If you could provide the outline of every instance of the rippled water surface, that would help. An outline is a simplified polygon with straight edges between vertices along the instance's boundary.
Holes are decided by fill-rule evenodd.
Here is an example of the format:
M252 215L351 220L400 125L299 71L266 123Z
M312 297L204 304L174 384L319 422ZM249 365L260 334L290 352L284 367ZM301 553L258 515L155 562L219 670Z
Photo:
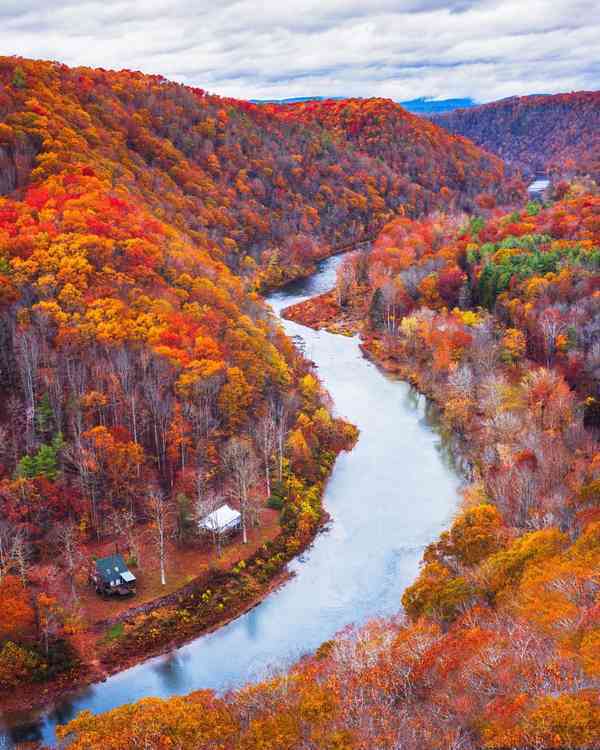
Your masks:
M360 438L353 452L340 455L325 493L325 505L333 521L306 553L289 565L295 576L252 611L214 633L200 638L162 657L154 658L67 698L48 714L5 717L4 747L10 747L15 740L41 738L52 744L56 724L65 722L85 708L97 713L143 697L182 694L201 688L223 689L262 677L272 669L280 669L315 648L349 623L363 623L374 617L398 612L402 591L414 580L423 548L447 525L456 506L460 478L450 449L437 432L433 409L405 383L384 375L360 354L358 339L317 332L283 320L287 332L302 339L306 355L317 364L319 374L334 400L336 412L360 427ZM332 288L338 257L324 262L316 275L272 295L269 300L277 314L283 307Z

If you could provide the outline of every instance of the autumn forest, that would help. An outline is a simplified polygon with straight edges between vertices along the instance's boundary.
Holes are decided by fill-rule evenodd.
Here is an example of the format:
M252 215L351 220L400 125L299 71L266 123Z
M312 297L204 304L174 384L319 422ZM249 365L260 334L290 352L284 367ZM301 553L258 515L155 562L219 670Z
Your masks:
M323 260L340 255L333 288L282 310L285 320L359 341L363 356L379 367L379 376L409 382L437 411L440 430L464 463L458 507L447 529L420 550L420 571L397 602L396 615L348 627L272 677L224 692L202 689L185 696L149 697L100 713L84 712L56 729L57 741L74 750L151 748L181 750L451 750L600 747L600 293L600 93L584 92L544 97L518 97L427 118L410 114L389 98L354 98L265 105L222 97L157 76L0 56L0 716L50 708L60 697L217 630L250 610L289 579L288 564L308 549L324 527L336 529L326 507L327 484L341 452L351 459L361 431L339 413L309 353L290 338L265 300L267 294L315 274ZM103 560L126 565L128 579L98 583ZM236 521L233 535L212 521L225 507ZM540 174L550 179L543 193L528 194L527 185ZM43 737L15 736L23 748L44 747Z

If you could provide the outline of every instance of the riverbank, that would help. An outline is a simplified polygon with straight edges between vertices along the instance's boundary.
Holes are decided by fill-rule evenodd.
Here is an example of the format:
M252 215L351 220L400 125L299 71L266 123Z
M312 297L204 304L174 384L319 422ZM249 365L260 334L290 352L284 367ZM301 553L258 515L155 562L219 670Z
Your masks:
M313 532L301 545L288 550L284 534L274 540L274 549L263 547L274 558L281 554L280 548L287 550L278 559L272 572L256 586L250 586L250 592L226 609L219 607L219 591L227 591L231 581L227 571L220 571L213 577L201 576L175 592L147 604L142 618L128 617L125 611L120 619L130 635L126 647L119 637L94 659L42 686L34 685L15 691L1 699L0 708L6 713L47 708L63 696L102 681L133 666L182 646L200 636L214 632L250 611L290 578L285 566L287 562L307 549L329 520L327 515L321 508L320 519ZM284 309L281 313L283 318L297 322L314 330L324 329L329 332L348 336L364 332L362 317L364 310L359 296L343 311L335 300L335 292L329 291ZM364 355L384 371L398 376L420 389L423 385L413 373L392 358L382 357L379 350L380 340L376 337L363 338L360 348ZM200 622L178 621L176 612L188 608L210 610L202 596L211 591L210 598L217 606L210 611L205 611ZM231 568L245 570L246 580L256 562L266 558L258 551L251 556L238 562ZM158 628L169 637L154 639L146 637L148 633ZM264 562L258 562L262 579L265 569ZM423 393L435 401L435 393ZM322 498L324 486L319 487L319 498Z
M332 290L286 308L282 312L282 317L308 327L314 330L325 330L333 334L352 335L362 332L362 311L358 300L344 309L340 308L336 298L335 292Z
M319 454L319 474L321 479L315 483L300 468L296 474L288 472L288 485L294 487L292 494L298 492L298 486L309 495L314 514L313 520L303 524L301 535L295 535L295 530L277 522L279 534L258 535L256 530L251 534L250 543L251 553L233 560L227 567L202 564L203 572L167 594L151 599L144 598L144 586L139 586L139 596L132 600L96 601L85 581L77 586L80 596L91 602L95 614L84 629L70 637L77 665L47 681L24 684L0 693L0 712L6 715L51 707L61 698L96 683L103 682L112 675L177 648L201 636L209 634L230 623L255 607L289 578L286 568L287 563L307 550L329 518L321 506L324 486L331 472L335 458L342 450L351 450L358 435L352 426L340 420L333 420L334 432L344 433L332 439L339 441L337 446L329 446L327 437ZM98 602L103 603L108 613L106 617L99 616ZM261 513L278 516L277 512L266 507ZM112 552L93 549L95 557ZM148 565L138 576L140 585L147 570ZM224 557L231 560L231 550L226 548ZM198 565L186 565L187 569L198 571ZM287 503L283 498L281 510L285 511ZM242 552L243 545L236 543L235 548ZM255 536L259 542L259 547L253 543ZM319 407L317 401L311 408Z
M317 273L319 264L350 252L360 250L373 242L374 236L332 248L326 247L307 264L299 264L283 267L279 265L274 268L269 268L258 271L257 276L254 282L256 292L265 297L297 282L308 279Z
M78 668L59 675L55 680L39 685L29 685L12 690L10 694L0 697L0 711L6 714L45 708L53 704L61 697L99 682L105 681L110 676L183 645L196 636L208 634L226 625L249 611L290 577L287 573L283 572L273 577L268 587L236 610L217 622L185 638L177 637L159 647L141 654L124 656L107 663L101 658L81 664ZM148 615L164 607L164 597L160 601L146 610ZM91 651L95 648L97 641L92 638L87 644Z
M284 534L263 545L249 557L238 560L231 571L220 571L211 577L200 576L181 589L146 605L144 613L128 619L126 611L120 619L126 631L136 633L135 642L124 649L119 637L95 658L59 675L53 680L39 684L29 684L0 696L0 711L4 716L52 706L61 697L103 681L115 674L177 648L200 636L207 635L232 622L253 609L292 576L286 567L289 560L307 550L329 521L329 515L321 508L318 521L301 544L290 544L289 536ZM228 609L218 600L225 590L231 594L234 578L243 578L243 590L236 602L230 599ZM190 617L179 628L172 618L189 606L204 612L196 622ZM87 643L79 645L91 652L101 641L88 636ZM139 637L140 626L147 633L148 622L154 632L153 640ZM319 497L321 501L326 480L320 484ZM164 627L169 622L175 629ZM161 639L160 633L168 636Z
M447 720L439 722L441 734L459 729L478 747L597 747L598 735L597 571L600 559L599 473L598 432L585 424L583 395L561 373L560 353L537 362L524 334L496 313L475 305L465 310L471 295L464 294L464 307L444 306L423 283L421 300L410 309L398 302L399 315L389 302L391 282L386 287L358 289L346 309L339 309L332 293L282 310L283 317L319 330L335 331L339 325L362 338L361 350L378 368L406 380L439 406L444 429L459 437L472 468L472 483L464 488L461 512L423 553L421 572L402 596L402 607L410 624L399 639L393 623L383 627L393 647L376 651L383 668L376 676L391 675L383 698L397 691L398 675L410 674L413 681L404 696L406 712L397 730L400 737L408 722L421 711L430 728L446 710ZM424 687L421 691L411 649L409 665L401 671L402 645L417 631L421 639L426 628L434 632L434 644L423 663ZM363 679L356 678L360 656L356 647L352 675L360 689L339 702L343 707L375 682L369 661L365 660ZM331 674L343 682L348 658L330 659ZM383 701L370 703L373 717L378 715ZM355 638L359 645L369 641L368 632ZM438 739L431 746L450 746L450 742ZM349 727L341 708L342 727ZM544 665L538 678L536 666Z
M1 702L0 710L6 715L50 707L60 698L77 691L82 690L94 684L106 681L111 676L182 646L193 638L203 635L207 635L230 623L250 611L292 576L284 570L274 577L266 588L234 612L229 613L228 616L199 632L185 638L176 638L158 648L143 655L124 657L106 666L96 660L85 665L86 669L63 674L52 682L44 684L40 692L29 688L15 691Z
M317 331L324 330L329 333L347 336L361 336L359 347L364 356L382 371L406 381L435 405L444 414L444 400L440 395L427 381L424 371L409 362L386 350L384 336L376 333L369 329L366 318L368 311L366 289L360 288L348 300L347 304L341 307L337 301L335 290L330 290L285 308L280 312L283 318ZM462 456L470 468L476 460L475 452L469 450L463 425L455 436L460 442Z
M52 706L62 697L96 683L104 681L110 676L179 647L201 636L215 631L250 611L290 577L286 567L288 562L306 550L329 519L322 506L323 492L337 455L344 450L351 450L357 438L357 430L341 420L330 420L331 432L318 449L316 463L321 480L310 479L310 471L294 473L288 467L282 487L280 533L271 539L261 536L256 529L251 533L250 554L237 559L226 569L213 567L169 594L122 611L117 617L74 635L72 644L76 653L94 656L79 659L76 666L43 683L28 683L5 692L0 698L0 710L5 716Z

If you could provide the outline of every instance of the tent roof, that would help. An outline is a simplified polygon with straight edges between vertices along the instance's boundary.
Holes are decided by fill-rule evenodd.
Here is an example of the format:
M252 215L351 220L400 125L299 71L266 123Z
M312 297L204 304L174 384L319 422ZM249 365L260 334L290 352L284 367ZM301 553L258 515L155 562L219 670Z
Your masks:
M203 518L199 523L201 527L211 531L221 532L232 526L237 524L241 518L240 512L232 508L227 504L224 505L213 511Z

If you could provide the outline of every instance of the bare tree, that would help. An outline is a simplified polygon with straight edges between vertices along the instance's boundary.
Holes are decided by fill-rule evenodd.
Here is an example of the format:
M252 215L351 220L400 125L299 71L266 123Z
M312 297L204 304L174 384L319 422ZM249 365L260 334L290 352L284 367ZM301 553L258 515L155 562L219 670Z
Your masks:
M134 513L129 509L120 509L112 512L108 519L108 527L110 532L116 536L124 539L130 556L134 558L138 566L141 560L141 551L137 529L137 523Z
M544 348L544 352L546 359L546 366L550 368L556 352L556 342L559 335L564 332L567 328L566 322L562 319L560 310L554 307L545 309L539 318L539 326Z
M209 435L219 424L217 405L218 394L223 381L223 375L221 374L200 380L193 387L193 400L186 402L185 415L191 422L195 441L205 440Z
M64 395L66 387L61 368L57 365L49 372L44 372L44 377L46 392L48 396L53 415L54 421L57 431L63 430Z
M8 430L5 426L0 426L0 464L3 458L9 457L11 453L11 449Z
M11 534L11 526L4 520L0 522L0 583L7 571Z
M173 376L172 368L168 364L161 361L150 359L145 367L142 379L142 387L149 410L152 427L159 472L163 474L166 463L166 456L167 434L172 415L173 403L173 397L169 386Z
M471 330L473 339L470 349L470 358L474 366L474 370L477 375L477 379L482 378L498 372L498 364L501 350L498 342L494 324L491 317L487 317L482 323Z
M71 403L69 410L70 424L73 436L74 442L79 445L81 441L81 437L84 430L84 418L82 406L82 398L86 390L88 378L87 369L85 364L81 358L67 357L65 360L65 367L66 379L72 394Z
M26 447L23 437L27 432L24 402L14 393L7 398L5 403L6 415L6 423L10 431L9 438L12 461L16 464L21 456L23 451Z
M293 396L286 395L281 397L271 399L269 407L269 413L274 425L275 439L275 445L277 450L278 476L278 480L282 482L283 476L283 464L285 441L289 426L290 420L296 409L296 404Z
M167 541L172 529L172 514L163 493L158 488L152 488L149 493L148 504L148 508L151 520L151 529L154 541L159 558L161 584L166 586L166 549Z
M45 655L48 656L50 639L57 634L61 624L61 613L57 606L58 598L56 594L60 578L60 574L57 566L52 564L43 566L44 567L36 572L43 577L44 590L37 597L37 617L39 637L44 646Z
M41 356L41 349L39 335L35 329L15 332L15 357L18 367L26 400L25 407L27 417L26 442L28 449L33 448L35 433L35 411L38 373Z
M336 302L341 308L346 305L353 290L356 285L356 271L353 259L350 255L344 259L337 268L335 289L336 295Z
M22 534L7 519L0 521L0 581L9 571L15 567L15 551L19 551L22 544Z
M265 474L265 481L267 497L271 495L271 482L270 471L272 456L276 443L276 423L272 412L268 412L260 418L253 428L253 432L256 444L259 450Z
M383 309L385 328L388 333L393 336L397 336L399 322L402 316L399 313L398 307L401 299L401 294L402 288L397 278L386 281L381 288L383 299Z
M196 500L194 512L195 518L202 533L209 534L213 544L217 552L217 556L220 557L222 546L222 536L219 529L215 527L204 529L200 524L208 515L219 508L223 503L223 496L219 494L211 492L199 492Z
M83 440L76 437L74 444L67 444L63 450L63 457L68 467L73 469L78 473L80 486L82 494L90 500L90 521L99 540L101 533L97 504L98 494L98 474L94 467L99 463L93 446L88 442L86 446Z
M73 598L77 598L75 585L76 573L83 560L83 556L79 546L79 531L75 523L71 521L56 527L53 534L59 552L59 556L62 560L70 578L71 586L71 594Z
M240 508L242 523L243 543L247 544L247 520L249 512L249 491L252 484L256 479L257 471L257 461L250 440L246 438L233 437L228 442L225 448L223 457L226 466L231 472L234 483L235 494L240 503Z
M26 585L28 568L31 558L31 548L25 537L24 533L19 531L13 536L10 552L10 558L12 565L17 568L23 585Z

